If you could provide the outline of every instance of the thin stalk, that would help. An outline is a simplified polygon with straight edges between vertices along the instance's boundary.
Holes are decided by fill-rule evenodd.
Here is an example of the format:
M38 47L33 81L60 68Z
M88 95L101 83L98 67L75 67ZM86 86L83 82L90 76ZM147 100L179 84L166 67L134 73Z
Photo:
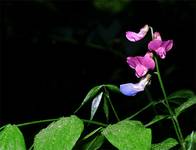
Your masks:
M110 99L110 97L108 100L110 104L116 118L119 123L120 120L116 111Z
M177 136L181 146L183 150L185 150L184 139L182 135L181 129L178 121L175 115L171 109L170 105L169 104L167 96L165 90L164 86L162 81L160 72L158 62L156 57L154 57L156 65L156 69L158 78L162 92L164 97L165 105L168 110L168 111L170 114L173 125Z
M145 110L150 107L155 103L153 101L151 102L147 105L134 114L129 117L128 117L124 120L129 120L133 118Z
M119 123L120 120L116 111L113 105L111 100L110 99L109 97L108 100L112 109L117 120ZM104 89L107 95L109 96L109 94L106 88L104 86Z
M51 119L41 120L28 122L15 125L18 127L21 127L30 125L43 123L56 121L60 118L54 118L56 119ZM107 124L105 124L101 122L89 120L83 119L81 119L83 122L97 125L105 127L107 127Z

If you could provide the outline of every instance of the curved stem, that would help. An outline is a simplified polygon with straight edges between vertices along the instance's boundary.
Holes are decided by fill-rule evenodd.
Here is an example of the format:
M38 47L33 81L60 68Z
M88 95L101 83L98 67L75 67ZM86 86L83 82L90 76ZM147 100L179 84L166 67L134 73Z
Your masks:
M154 57L156 65L157 74L161 89L164 97L165 105L168 110L168 111L170 114L173 125L177 136L181 146L183 150L185 150L184 139L182 135L181 129L178 121L173 111L172 111L170 106L168 100L165 90L161 77L161 74L160 74L158 62L156 57Z

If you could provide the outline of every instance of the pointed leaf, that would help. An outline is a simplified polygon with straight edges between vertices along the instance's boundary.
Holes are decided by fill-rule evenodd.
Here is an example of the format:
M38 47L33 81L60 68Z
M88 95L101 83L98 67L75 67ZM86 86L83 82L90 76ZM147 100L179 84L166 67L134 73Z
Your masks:
M170 149L178 144L177 140L176 140L172 138L169 138L160 143L156 144L152 144L152 146L151 150L170 150Z
M4 129L0 132L0 150L23 150L27 149L25 147L25 143L24 138L21 132L18 128L17 126L8 124L9 125L6 125Z
M184 111L188 108L195 104L196 104L196 96L189 98L187 101L182 104L177 108L175 110L176 116L178 116Z
M102 87L104 85L99 85L101 86L96 86L91 89L87 94L83 101L79 107L80 108L76 108L78 109L73 113L75 113L87 102L95 97L95 96L99 91Z
M70 116L72 117L65 117L61 118L57 121L50 124L47 128L43 129L35 136L34 145L34 150L71 150L80 136L84 128L83 123L79 118L75 116Z
M119 87L115 85L109 84L105 84L107 85L104 85L107 89L113 92L120 93Z
M85 145L83 149L84 150L97 150L101 147L104 142L105 138L103 135L97 135L94 139L86 144Z
M90 120L92 120L100 104L102 98L103 92L100 92L102 93L98 93L100 94L98 95L93 99L91 107L91 115Z
M107 92L105 93L104 94L104 101L103 108L107 121L109 120L109 113L108 100L110 98L108 94L108 92Z
M112 125L109 125L102 133L107 139L111 144L120 150L149 150L151 147L151 129L145 128L142 124L141 122L137 121L124 120Z
M169 116L163 115L156 115L149 123L145 125L147 127L151 125L164 119L168 117Z

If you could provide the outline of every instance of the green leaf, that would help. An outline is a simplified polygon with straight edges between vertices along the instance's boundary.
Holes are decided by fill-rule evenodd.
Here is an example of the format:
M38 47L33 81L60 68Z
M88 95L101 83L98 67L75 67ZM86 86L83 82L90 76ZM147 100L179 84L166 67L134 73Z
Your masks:
M107 85L104 85L107 89L113 92L120 93L119 87L115 85L109 84L105 84Z
M80 136L82 132L84 127L83 123L79 118L75 116L70 116L72 117L65 117L61 118L57 121L50 124L47 128L43 129L35 136L34 145L34 150L71 150L74 146L76 142Z
M168 96L168 100L171 102L181 103L180 104L183 102L185 101L183 100L185 100L194 96L194 95L193 91L189 90L185 90L187 89L183 90L180 90L175 92Z
M93 140L84 145L83 150L96 150L100 148L104 142L105 138L103 135L97 135Z
M4 129L0 132L0 150L24 150L26 149L25 144L24 138L21 132L18 128L18 127L14 125L9 124L7 125L6 125Z
M104 93L104 101L103 108L107 121L109 120L109 113L108 100L110 98L108 92L106 93Z
M189 98L188 100L175 109L176 116L178 116L184 111L188 108L195 104L196 104L196 96Z
M92 100L103 86L104 85L101 85L93 87L90 91L89 91L81 104L74 113L75 113L86 103L90 100Z
M140 121L136 121L124 120L112 125L109 125L102 133L107 139L111 144L120 150L149 150L151 147L151 129L145 128Z
M195 150L196 148L196 132L193 131L191 134L186 137L185 142L186 140L187 150Z
M156 115L149 123L145 125L146 127L151 125L164 119L168 117L169 116L163 115Z
M177 140L176 140L172 138L169 138L160 143L156 144L152 144L152 146L151 150L168 150L177 145L178 144Z
M102 98L103 92L100 92L102 93L98 93L100 94L98 95L93 99L91 107L91 113L90 120L92 120L100 104Z

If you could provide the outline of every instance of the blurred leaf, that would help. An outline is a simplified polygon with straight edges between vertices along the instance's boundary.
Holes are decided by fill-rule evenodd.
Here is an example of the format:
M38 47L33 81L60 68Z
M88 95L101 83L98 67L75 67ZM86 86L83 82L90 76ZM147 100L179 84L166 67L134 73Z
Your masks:
M113 1L109 0L94 0L94 4L96 8L101 10L104 11L108 11L113 13L117 13L123 10L126 5L127 5L130 0L111 0Z
M115 85L109 84L105 84L104 86L109 90L113 92L120 93L119 87Z
M108 99L110 98L108 94L109 93L104 93L104 101L103 108L107 121L109 120L109 110Z
M196 96L189 98L188 100L175 109L176 116L178 116L184 111L188 108L195 104L196 104Z
M193 91L185 89L186 90L180 90L175 92L168 96L168 100L171 102L181 103L185 101L183 100L185 100L194 96L194 95Z
M196 148L196 132L193 131L190 135L187 136L185 140L187 145L187 150L195 150Z
M110 125L105 129L104 129L102 133L107 139L110 143L120 150L149 150L151 147L151 129L145 128L142 124L141 122L137 121L124 120L112 125Z
M104 142L105 138L103 135L97 135L93 140L85 144L82 150L96 150L100 148Z
M146 127L151 125L164 119L168 117L169 116L163 115L156 115L149 123L145 125Z
M75 116L70 116L72 117L65 117L61 118L57 121L50 124L47 128L43 129L35 136L34 145L34 150L71 150L74 146L76 142L80 136L82 132L84 127L83 123L79 118Z
M91 113L90 120L92 120L100 104L102 98L103 92L100 92L102 93L98 93L100 94L98 95L93 99L91 107Z
M92 100L96 95L102 87L104 85L99 85L101 86L96 86L94 87L89 91L81 104L74 113L76 113L84 104L90 100Z
M23 150L27 149L25 147L25 143L24 138L21 132L18 128L17 126L8 124L9 125L6 125L4 129L0 132L0 150Z
M172 138L169 138L160 143L156 144L152 144L152 146L151 150L168 150L177 145L178 144L177 140Z

